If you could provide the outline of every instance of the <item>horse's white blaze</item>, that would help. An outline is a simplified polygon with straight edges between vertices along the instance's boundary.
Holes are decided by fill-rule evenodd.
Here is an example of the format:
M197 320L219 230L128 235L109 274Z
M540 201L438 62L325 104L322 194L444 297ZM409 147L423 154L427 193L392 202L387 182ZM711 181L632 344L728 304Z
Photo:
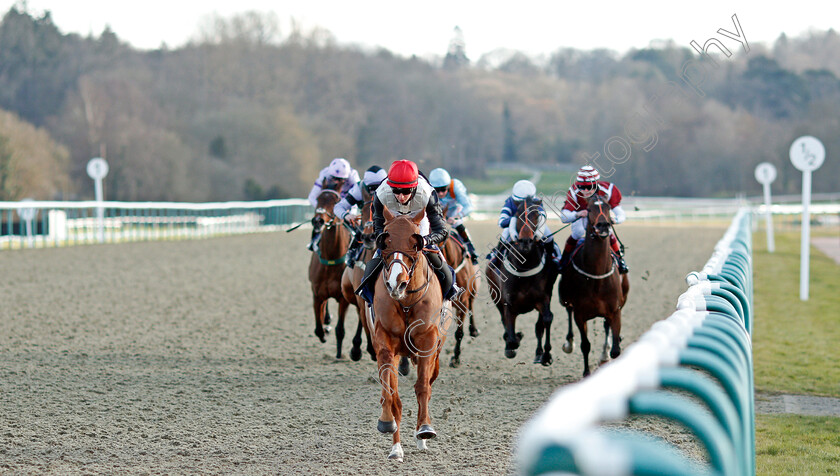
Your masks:
M393 459L402 462L404 456L404 452L402 448L401 443L397 443L392 446L391 451L387 459Z
M402 253L394 253L394 262L391 267L390 274L387 281L390 289L396 289L398 282L397 280L402 272L403 267L402 264Z

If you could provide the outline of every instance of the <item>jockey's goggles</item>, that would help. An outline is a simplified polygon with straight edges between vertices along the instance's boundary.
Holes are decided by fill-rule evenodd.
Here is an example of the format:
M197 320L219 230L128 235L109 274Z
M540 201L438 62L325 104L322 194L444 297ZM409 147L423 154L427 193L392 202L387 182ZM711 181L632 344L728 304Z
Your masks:
M448 191L448 186L444 186L442 187L435 187L435 191L438 193L444 193Z
M583 190L591 190L596 188L596 184L594 183L581 183L583 184L579 184L578 187L579 188Z
M394 195L411 195L415 192L415 188L403 188L391 187L391 189Z

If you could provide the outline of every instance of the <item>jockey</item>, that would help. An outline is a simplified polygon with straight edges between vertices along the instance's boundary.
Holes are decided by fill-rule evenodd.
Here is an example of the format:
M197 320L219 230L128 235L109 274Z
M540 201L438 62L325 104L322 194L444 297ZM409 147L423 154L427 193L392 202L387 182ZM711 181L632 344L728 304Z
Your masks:
M567 240L563 253L562 266L566 266L577 243L585 237L588 220L584 219L588 216L587 206L589 198L596 194L606 200L615 216L614 224L620 224L626 220L626 215L620 204L622 196L620 191L614 184L599 180L600 176L597 170L590 166L584 166L579 171L574 184L567 193L566 200L561 211L561 220L565 223L572 223L570 236ZM611 230L610 239L610 244L617 260L618 269L621 274L626 274L628 270L615 234Z
M476 251L469 234L462 220L469 215L473 208L466 188L460 180L451 178L449 173L444 168L436 168L429 173L429 181L436 192L447 222L456 230L466 246L473 265L478 265L478 259Z
M498 224L503 230L500 236L500 241L487 257L487 259L493 259L499 252L504 243L510 243L516 236L515 223L514 219L519 203L530 197L534 197L536 193L536 188L534 184L527 180L520 180L514 184L512 191L512 195L506 199L502 208L499 219ZM543 217L543 222L539 229L535 231L535 238L543 240L546 252L553 263L557 266L560 259L560 250L545 222L545 213L542 205L538 205Z
M398 160L393 162L388 172L387 180L378 187L374 196L373 211L374 232L378 236L384 231L385 221L383 209L386 207L394 214L413 216L425 209L426 215L420 225L420 233L424 239L424 249L442 243L446 238L448 233L443 220L437 196L425 177L419 176L418 168L414 162L406 160ZM441 253L423 251L438 278L445 300L451 300L458 294L459 288L455 285L452 270L442 257ZM383 264L379 249L373 258L368 262L362 282L355 292L369 303L373 302L373 284Z
M313 207L317 207L317 199L321 192L326 189L331 189L337 191L340 195L342 199L359 180L358 172L350 166L349 162L343 158L336 158L331 161L329 166L321 170L309 194L308 199ZM313 229L310 242L306 248L313 252L320 236L320 233L313 217Z
M340 219L348 223L355 232L346 256L346 265L352 269L362 244L362 238L361 234L357 229L355 222L358 216L348 213L356 205L360 210L364 204L363 191L366 191L368 195L372 198L376 190L379 186L387 177L387 172L379 166L374 165L366 170L362 180L355 184L334 208L334 214Z

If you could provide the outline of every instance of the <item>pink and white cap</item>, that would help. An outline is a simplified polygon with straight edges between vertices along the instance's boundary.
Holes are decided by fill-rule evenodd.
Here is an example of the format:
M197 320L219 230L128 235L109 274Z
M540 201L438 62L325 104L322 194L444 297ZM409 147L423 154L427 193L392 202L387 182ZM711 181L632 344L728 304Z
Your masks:
M583 166L578 172L576 180L576 184L580 185L587 184L593 184L597 182L600 178L599 172L595 168L591 166Z
M329 169L329 175L333 177L346 179L350 177L351 171L351 167L349 163L346 159L342 158L334 158L330 164Z

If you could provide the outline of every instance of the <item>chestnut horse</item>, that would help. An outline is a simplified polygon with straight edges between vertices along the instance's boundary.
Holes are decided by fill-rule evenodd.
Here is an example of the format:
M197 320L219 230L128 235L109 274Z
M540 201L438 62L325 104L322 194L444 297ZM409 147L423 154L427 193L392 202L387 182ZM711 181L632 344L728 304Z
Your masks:
M381 251L384 263L381 278L376 280L373 307L373 333L378 365L379 380L383 388L381 402L382 408L377 427L380 432L392 434L392 448L388 458L402 461L404 454L400 441L402 406L398 390L398 375L396 367L400 356L409 356L416 366L417 379L414 386L418 405L417 421L414 434L418 449L426 449L426 440L437 436L428 413L432 384L438 376L440 351L446 336L449 321L441 318L444 314L442 294L438 280L423 252L424 242L419 230L419 224L425 216L425 210L411 218L406 215L393 216L386 207L384 211L386 223L383 233L377 237L377 248Z
M465 247L455 235L450 234L444 243L442 249L443 254L447 263L451 264L454 268L456 284L466 291L459 294L458 298L451 303L456 316L457 328L455 332L456 341L453 355L450 360L450 366L454 368L460 365L461 342L464 336L464 323L469 317L469 336L476 337L480 334L475 322L475 316L473 310L473 303L478 292L480 280L478 269L471 261Z
M341 200L338 192L331 190L323 190L318 197L313 224L321 228L321 236L319 244L312 254L309 267L309 278L311 285L316 326L315 333L322 343L326 342L325 334L330 329L326 327L327 303L329 298L335 299L339 305L339 315L335 330L337 345L336 358L341 358L341 348L344 335L344 320L349 304L341 291L341 279L345 266L345 257L349 244L349 232L333 213L333 208Z
M361 211L362 227L358 232L362 234L363 249L353 268L346 267L343 273L341 281L342 294L349 303L356 306L359 321L355 335L352 341L350 356L352 360L357 361L361 359L361 331L363 328L367 338L367 350L372 360L376 361L376 355L373 348L368 319L367 306L366 302L353 291L360 286L366 268L366 264L373 256L375 249L375 237L373 232L372 209L372 198L364 187L362 191L364 203Z
M566 308L568 315L568 332L563 349L565 353L571 353L574 346L572 324L573 317L581 335L581 347L584 363L584 377L590 374L588 357L590 346L587 334L587 321L597 317L604 317L605 339L601 357L601 364L607 361L607 349L610 332L612 333L612 346L608 356L614 359L620 355L621 310L626 301L629 290L629 281L627 276L619 273L611 252L610 241L612 222L610 215L611 208L607 202L596 196L588 201L588 225L583 245L575 250L559 284L558 289L561 304Z
M515 215L516 223L516 234L512 238L511 243L503 243L500 248L507 248L488 264L486 270L489 285L504 326L505 356L514 359L523 334L515 331L516 316L536 309L539 314L535 327L537 342L534 363L540 363L545 366L551 365L550 325L553 319L550 303L557 274L555 267L545 263L548 258L543 240L535 239L535 231L544 223L544 216L540 208L541 200L534 198L529 198L520 202ZM545 347L542 346L543 332L545 336Z

